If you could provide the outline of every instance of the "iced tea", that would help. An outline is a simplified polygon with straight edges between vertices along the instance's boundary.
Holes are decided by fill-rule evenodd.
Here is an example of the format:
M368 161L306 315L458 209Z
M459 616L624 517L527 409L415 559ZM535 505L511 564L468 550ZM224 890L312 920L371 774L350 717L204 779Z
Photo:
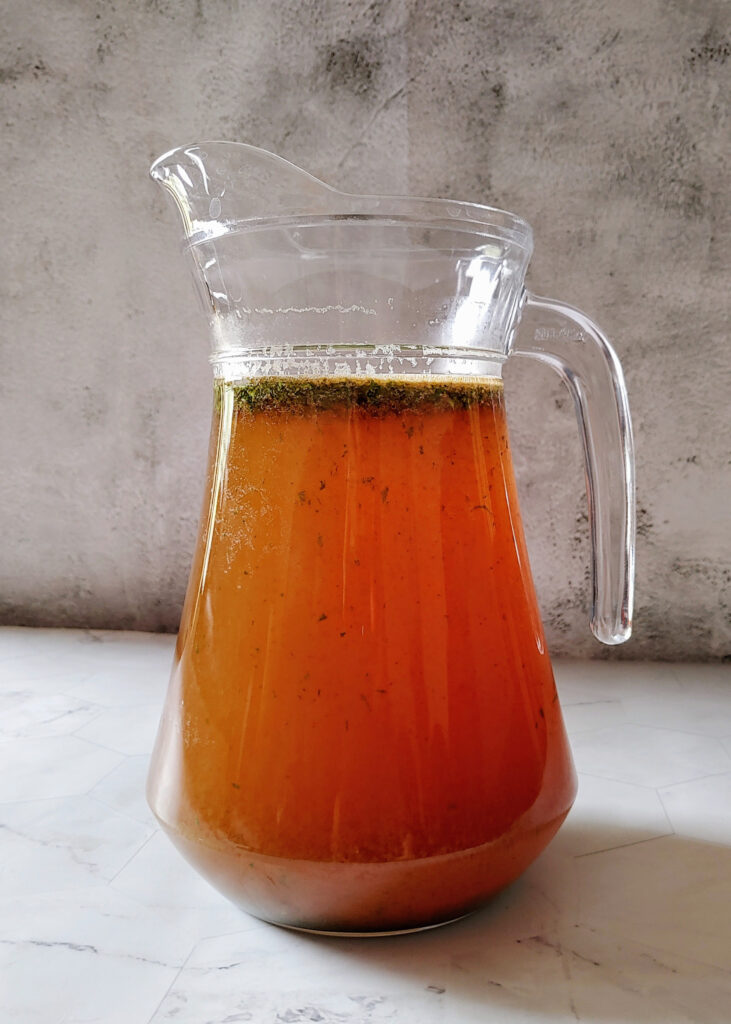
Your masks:
M386 931L425 925L464 914L517 876L546 844L571 806L575 783L526 554L509 451L502 384L498 379L268 378L237 384L217 383L208 494L180 632L170 694L157 743L150 795L154 809L180 849L213 884L255 915L303 927L337 931Z

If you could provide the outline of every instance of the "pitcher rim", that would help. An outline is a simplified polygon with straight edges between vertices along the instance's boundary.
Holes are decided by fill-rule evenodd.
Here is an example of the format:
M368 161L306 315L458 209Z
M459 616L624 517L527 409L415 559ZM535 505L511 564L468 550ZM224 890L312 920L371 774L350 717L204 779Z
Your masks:
M164 186L167 178L162 169L170 166L175 157L213 146L245 150L273 158L311 180L336 199L342 200L349 208L319 214L327 218L344 219L351 217L360 219L397 217L417 221L457 223L496 230L531 255L533 248L533 229L528 221L509 210L487 204L455 199L392 193L351 193L338 190L284 158L268 150L248 144L229 140L212 139L171 148L154 160L149 169L150 178ZM261 226L312 215L304 207L300 215L294 211L259 217L232 218L226 221L224 232L245 231L249 227ZM197 241L201 240L199 231L188 236L188 243L193 245L192 236L198 235ZM435 216L431 211L443 210L443 217Z

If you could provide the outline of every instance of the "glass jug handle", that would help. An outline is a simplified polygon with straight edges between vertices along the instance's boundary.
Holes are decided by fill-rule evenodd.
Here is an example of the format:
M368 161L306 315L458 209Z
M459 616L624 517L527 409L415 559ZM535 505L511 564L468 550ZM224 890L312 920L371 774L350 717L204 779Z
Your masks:
M561 376L573 399L583 443L591 538L593 593L590 629L603 644L614 645L628 640L631 634L634 588L635 518L635 476L633 436L624 376L618 358L605 334L583 313L567 304L525 293L518 337L513 340L511 354L531 357L552 366Z

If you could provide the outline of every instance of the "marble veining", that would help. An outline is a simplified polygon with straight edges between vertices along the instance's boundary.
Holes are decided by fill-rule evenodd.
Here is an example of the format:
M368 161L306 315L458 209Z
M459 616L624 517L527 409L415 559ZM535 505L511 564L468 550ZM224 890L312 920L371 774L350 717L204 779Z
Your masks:
M165 689L173 638L141 634L0 629L0 1024L305 1024L376 1024L522 1024L577 1021L728 1024L731 987L731 672L728 666L558 662L555 670L580 775L579 797L567 822L547 851L523 877L478 914L447 928L396 939L324 939L273 928L235 910L188 867L159 830L143 799L147 761Z

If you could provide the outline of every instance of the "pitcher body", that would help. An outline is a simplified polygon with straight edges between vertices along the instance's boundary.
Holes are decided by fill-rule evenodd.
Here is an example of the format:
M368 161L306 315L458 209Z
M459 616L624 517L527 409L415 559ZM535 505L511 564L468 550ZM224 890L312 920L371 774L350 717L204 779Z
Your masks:
M526 243L507 222L492 230L393 217L374 207L370 213L320 213L334 199L325 185L311 185L313 211L274 209L274 218L242 216L217 229L208 174L208 222L181 196L179 156L165 182L183 209L214 334L214 406L206 496L170 683L147 788L152 809L175 844L204 877L245 910L274 923L325 932L382 933L432 926L468 913L518 876L548 843L573 804L576 782L528 562L510 453L501 368L510 352L521 304ZM597 578L613 589L601 606L628 635L631 600L631 479L625 479L624 500L611 500L602 478L614 468L589 449L594 485L593 538L612 544L612 529L624 529L624 591L617 601L616 578L600 567ZM604 409L576 400L587 444L597 437L591 421L613 409L620 465L632 441L615 394ZM583 374L617 374L602 352ZM290 183L272 203L299 203ZM544 348L556 365L565 338Z

